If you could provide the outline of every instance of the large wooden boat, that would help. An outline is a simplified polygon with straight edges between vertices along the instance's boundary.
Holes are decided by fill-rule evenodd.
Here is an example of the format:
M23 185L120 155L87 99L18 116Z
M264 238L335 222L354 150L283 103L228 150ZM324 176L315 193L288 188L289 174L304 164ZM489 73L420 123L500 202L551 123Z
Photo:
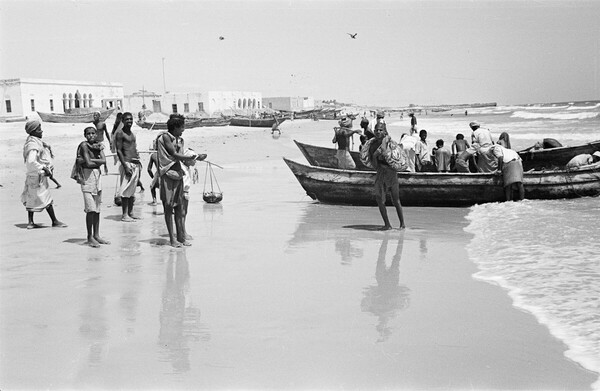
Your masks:
M575 156L584 153L591 154L596 151L600 150L600 140L572 147L564 147L526 151L528 150L518 152L523 161L524 171L557 168L564 168L567 162ZM337 168L336 149L305 144L294 140L294 141L309 163L314 166L330 168ZM361 162L358 151L350 151L350 155L355 163L358 170L373 170L365 165Z
M286 118L260 118L258 119L247 117L236 116L231 118L230 126L256 127L268 127L266 128L272 127L276 120L280 124L285 121Z
M37 113L43 122L60 123L90 123L94 121L94 112L92 112L81 114L73 114L51 113L38 112ZM114 107L113 109L103 110L98 110L100 113L100 120L104 121L115 111Z
M567 146L534 150L535 149L528 149L518 152L523 161L523 165L525 170L557 167L561 167L565 165L575 156L582 154L591 154L596 151L600 151L600 140L596 140L588 143L574 146L571 147Z
M201 127L228 126L230 122L230 118L200 118L196 119L186 119L185 124L185 129ZM157 130L167 130L167 122L136 121L136 124L141 127L146 129Z
M492 202L502 202L505 198L501 176L490 173L419 173L397 172L402 205L413 206L459 207ZM374 189L375 171L344 170L303 165L285 158L284 160L308 195L312 198L321 202L331 204L364 205L376 205ZM577 170L535 171L525 173L523 181L526 199L546 200L600 195L600 162ZM391 205L389 198L387 202Z

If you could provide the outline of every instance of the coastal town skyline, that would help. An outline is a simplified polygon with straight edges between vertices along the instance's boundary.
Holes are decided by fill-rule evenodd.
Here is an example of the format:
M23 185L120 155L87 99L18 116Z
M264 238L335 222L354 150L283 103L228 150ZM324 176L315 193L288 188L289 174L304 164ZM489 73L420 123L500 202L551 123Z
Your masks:
M596 100L600 95L600 30L596 22L600 17L600 2L468 2L364 1L342 2L277 1L227 2L199 1L53 1L47 2L0 0L0 78L31 78L123 82L126 95L143 89L161 94L165 92L194 92L200 90L236 90L259 91L265 96L310 96L318 100L330 100L367 105L391 106L459 104L494 102L505 104Z

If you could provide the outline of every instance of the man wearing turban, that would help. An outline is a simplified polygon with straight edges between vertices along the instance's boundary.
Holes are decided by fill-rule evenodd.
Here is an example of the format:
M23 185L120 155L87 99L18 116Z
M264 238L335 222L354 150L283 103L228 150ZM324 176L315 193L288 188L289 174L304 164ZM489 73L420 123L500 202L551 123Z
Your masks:
M56 218L53 206L53 200L49 191L48 178L52 176L53 166L53 156L52 151L49 145L42 141L43 132L40 121L35 120L29 120L25 126L25 130L28 136L23 149L23 155L26 166L26 177L25 186L22 194L21 199L28 213L28 229L37 228L40 226L35 224L33 218L34 212L40 212L45 209L51 218L53 227L66 227L67 225L61 222Z

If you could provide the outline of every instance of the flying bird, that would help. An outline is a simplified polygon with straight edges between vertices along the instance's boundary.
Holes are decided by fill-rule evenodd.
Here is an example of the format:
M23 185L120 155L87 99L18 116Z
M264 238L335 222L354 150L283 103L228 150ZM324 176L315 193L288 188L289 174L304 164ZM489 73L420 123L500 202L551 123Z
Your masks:
M225 38L226 37L220 36L219 35L219 40L224 40Z
M356 39L357 35L357 33L351 34L352 33L347 33L352 39Z

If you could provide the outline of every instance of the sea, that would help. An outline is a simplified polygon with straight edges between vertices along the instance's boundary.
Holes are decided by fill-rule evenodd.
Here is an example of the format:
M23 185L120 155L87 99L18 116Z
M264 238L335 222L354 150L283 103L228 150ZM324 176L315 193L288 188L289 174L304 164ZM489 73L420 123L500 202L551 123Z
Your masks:
M464 229L474 236L467 248L469 256L479 269L474 278L502 287L512 299L515 307L530 313L568 347L565 355L585 368L600 374L600 225L600 197L578 199L484 204L471 207L467 217L469 225ZM576 145L600 139L600 101L583 101L503 106L469 109L466 117L463 109L438 114L422 113L418 118L418 129L426 128L432 142L439 138L449 144L456 133L470 134L465 124L475 119L491 131L496 140L501 132L509 132L513 150L522 150L545 138L554 138L564 145ZM406 120L391 121L391 128L398 126L406 130ZM594 389L600 389L600 380L593 385Z

